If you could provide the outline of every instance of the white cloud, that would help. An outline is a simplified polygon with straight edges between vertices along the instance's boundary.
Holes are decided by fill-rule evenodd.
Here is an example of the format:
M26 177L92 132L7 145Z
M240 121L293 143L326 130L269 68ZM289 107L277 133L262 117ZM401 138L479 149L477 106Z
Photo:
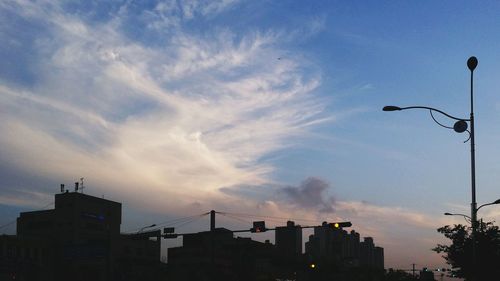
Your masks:
M0 137L2 161L11 161L15 167L52 178L77 178L84 176L100 192L118 193L140 205L159 211L197 202L210 202L227 196L217 191L220 187L244 184L260 184L268 181L268 175L275 168L259 160L265 155L288 146L291 138L301 137L313 123L318 122L323 107L309 94L319 85L318 75L304 74L300 64L290 59L280 61L275 58L282 48L273 32L254 32L236 36L228 29L211 30L204 36L177 31L163 46L148 46L132 40L120 31L120 17L126 18L127 9L121 9L118 17L106 23L95 24L63 12L61 7L50 5L35 6L21 1L17 10L11 9L11 13L45 22L47 38L34 37L39 53L32 66L37 71L35 84L29 87L21 85L2 85L0 101L3 133ZM183 8L185 17L219 12L231 5L233 1L207 2L194 2ZM155 9L165 14L175 8L159 2Z
M153 213L183 214L213 209L230 210L284 218L302 217L302 225L315 221L353 220L356 229L364 236L371 235L391 252L412 241L395 242L393 229L422 233L445 223L407 209L376 206L360 202L336 202L336 213L318 213L296 207L276 198L250 199L244 196L233 197L218 190L222 187L269 184L274 166L261 160L264 156L288 147L300 138L308 135L308 129L315 124L335 120L338 115L322 117L323 105L311 94L321 83L319 72L301 54L290 50L283 45L321 32L325 25L325 17L318 17L299 31L254 31L238 35L229 27L206 28L202 34L191 32L182 25L200 16L210 18L234 7L237 1L162 1L150 9L141 11L138 24L144 25L143 33L153 32L160 40L150 45L136 38L143 34L128 34L129 22L136 12L131 0L119 8L108 21L92 22L64 11L55 1L32 1L0 1L0 9L40 26L40 32L31 35L36 51L29 67L35 74L34 82L24 85L0 79L0 160L16 169L66 183L85 176L88 193L123 202ZM47 201L48 186L34 190L19 186L5 186L0 181L0 204L37 206L39 201ZM427 253L434 236L425 233L414 246ZM19 44L19 53L28 52L25 46ZM4 42L18 42L15 36ZM24 193L11 192L24 189ZM10 25L1 28L15 28Z
M142 16L146 22L146 26L151 29L163 32L169 32L169 29L175 29L181 27L184 22L188 22L198 17L204 17L211 18L229 9L240 1L236 0L186 0L182 1L170 0L165 1L158 1L152 9L142 11ZM128 9L130 4L125 4L121 9L121 16Z

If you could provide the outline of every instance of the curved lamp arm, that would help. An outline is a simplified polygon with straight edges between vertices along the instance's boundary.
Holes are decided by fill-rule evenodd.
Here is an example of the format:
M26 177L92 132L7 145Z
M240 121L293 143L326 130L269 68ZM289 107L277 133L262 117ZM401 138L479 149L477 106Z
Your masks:
M455 117L444 112L438 109L430 107L424 106L411 106L407 107L389 106L384 106L383 111L398 111L410 109L425 109L438 112L452 119L459 121L470 121L470 119L462 118Z
M481 208L485 206L494 205L496 204L500 204L500 199L497 199L497 200L491 203L484 204L480 206L476 209L476 212Z
M449 212L445 213L444 214L444 215L451 216L460 216L464 217L464 219L468 222L472 221L471 220L471 217L467 215L463 214L447 213Z

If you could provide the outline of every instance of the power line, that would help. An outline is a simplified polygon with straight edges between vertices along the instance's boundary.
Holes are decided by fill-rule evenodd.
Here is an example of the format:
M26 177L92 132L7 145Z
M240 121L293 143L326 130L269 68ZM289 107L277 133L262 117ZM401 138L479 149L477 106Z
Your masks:
M201 215L199 216L198 217L186 222L181 224L176 227L176 228L180 228L195 221L199 219L203 216L205 215Z
M173 219L161 222L156 224L157 228L155 229L161 229L158 227L165 226L170 226L175 227L173 226L179 227L179 225L184 225L191 222L190 220L199 218L205 216L209 214L209 212L205 213L191 216ZM140 226L139 228L135 228L128 231L126 232L134 232L142 228Z
M50 206L55 204L55 202L52 202L40 208L43 209L44 209Z
M18 219L14 220L5 224L0 226L0 229L4 228L13 224L17 221L17 220Z
M236 220L240 222L242 222L246 224L250 224L253 222L246 220L242 219L235 216L230 215L225 213L218 213L226 217Z
M162 225L169 226L174 226L178 224L181 224L192 219L197 219L201 217L205 216L209 214L209 212L201 214L186 217L174 219L158 223L157 225L160 226L164 226Z
M197 220L206 215L207 214L202 214L200 215L191 217L191 219L186 220L179 224L180 225L175 225L175 228L180 228L191 223L192 223ZM162 228L158 227L155 227L155 228L150 231L153 231L159 230ZM169 225L172 226L174 225Z
M0 229L2 229L9 226L13 224L18 220L16 219L13 220L5 224L0 226ZM54 202L52 202L48 204L40 208L43 209L44 209L54 204Z

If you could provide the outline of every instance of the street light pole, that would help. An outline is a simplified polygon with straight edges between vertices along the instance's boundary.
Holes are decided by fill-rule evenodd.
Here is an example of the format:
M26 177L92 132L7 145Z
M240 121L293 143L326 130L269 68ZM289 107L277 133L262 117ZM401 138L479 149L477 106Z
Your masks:
M474 114L474 110L473 103L474 105L473 94L473 75L474 71L478 64L478 61L476 57L472 56L467 61L467 65L469 69L471 74L470 83L470 107L471 105L470 114L470 129L471 160L471 200L472 198L471 207L471 215L472 237L472 272L473 280L475 280L477 263L476 259L476 247L477 225L477 215L476 188L475 163L475 145Z
M467 61L467 66L470 71L470 138L470 152L471 174L471 194L472 200L470 208L471 210L472 241L472 272L473 280L475 280L477 263L476 260L476 247L477 225L477 213L476 190L476 150L475 145L474 122L474 69L476 69L478 61L476 57L470 57Z
M473 83L473 73L478 64L478 61L476 57L472 56L467 61L467 65L471 73L470 84L470 118L468 119L454 117L440 110L434 108L422 106L401 107L393 106L386 106L382 109L385 111L398 111L408 109L427 109L429 110L434 121L441 126L451 129L453 129L457 132L461 133L467 130L467 120L470 124L470 131L468 131L470 136L471 154L471 191L472 195L471 202L471 210L472 246L472 280L476 280L476 244L477 220L477 215L476 188L475 165L475 139L474 116ZM433 112L437 112L446 116L452 119L458 120L453 127L448 127L443 125L436 120L432 114Z

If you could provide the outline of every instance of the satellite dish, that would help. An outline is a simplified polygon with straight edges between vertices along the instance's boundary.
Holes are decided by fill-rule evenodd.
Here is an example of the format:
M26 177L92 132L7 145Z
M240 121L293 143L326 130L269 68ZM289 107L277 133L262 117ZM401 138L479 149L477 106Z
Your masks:
M462 133L466 131L468 127L468 125L466 121L461 120L459 121L458 121L454 124L453 129L458 133Z

